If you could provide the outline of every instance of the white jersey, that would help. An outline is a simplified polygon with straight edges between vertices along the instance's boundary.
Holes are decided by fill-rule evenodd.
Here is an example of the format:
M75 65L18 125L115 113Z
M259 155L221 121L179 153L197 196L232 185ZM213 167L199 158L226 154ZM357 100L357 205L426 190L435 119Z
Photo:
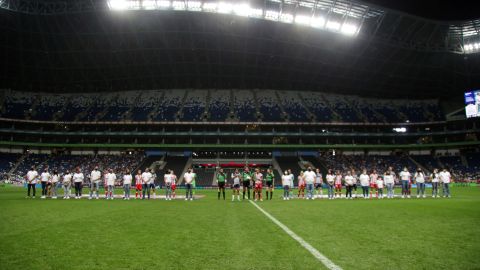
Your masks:
M66 174L63 176L63 182L64 184L68 184L71 183L72 179L72 174L70 173Z
M333 185L335 181L335 176L332 174L327 174L326 176L326 180L328 184Z
M439 181L439 174L437 173L432 173L431 178L432 178L432 182L434 183L438 183Z
M132 175L130 174L127 174L123 175L123 184L126 185L131 185L132 183Z
M384 182L381 178L377 178L376 183L378 189L380 189L384 188Z
M394 184L394 176L390 174L391 175L384 175L384 180L385 184Z
M304 172L304 179L307 185L308 184L313 184L315 182L316 174L315 172L311 171L308 171Z
M38 179L38 172L34 170L30 170L29 172L28 170L26 177L28 182L32 184L36 184Z
M282 175L282 185L285 186L290 186L291 183L290 178L291 178L290 175Z
M355 181L354 177L350 175L346 175L348 176L345 176L345 181L346 185L351 186L355 185L354 184L354 180Z
M241 174L239 173L233 173L232 172L231 177L233 181L233 185L240 185L240 178Z
M294 187L294 175L292 174L290 174L288 175L290 179L290 183L289 186Z
M152 175L150 172L143 172L141 178L142 176L142 180L143 184L147 184L151 181Z
M403 181L409 181L411 176L410 172L406 171L402 171L401 173L400 171L400 179Z
M418 183L424 183L425 181L425 177L423 172L416 172L414 176L415 177L415 181Z
M52 174L51 182L54 184L58 183L60 179L60 176L58 174L54 174L53 176Z
M108 187L109 186L113 186L115 185L115 181L117 177L116 176L114 173L108 173L106 178L107 182Z
M321 173L319 172L320 173L316 173L315 184L321 184L323 181L323 177Z
M442 171L441 173L440 171L439 178L442 183L450 183L451 181L451 174L447 171Z
M48 172L43 172L40 177L42 183L43 182L48 182L50 180L51 176Z
M193 173L186 172L184 175L184 179L187 184L191 184L195 176L195 174Z
M95 182L95 183L100 181L101 179L101 172L98 170L93 170L90 175L90 178L91 182Z
M370 178L369 175L365 174L361 174L359 179L360 181L361 186L369 186L370 182Z
M166 185L171 185L173 177L173 175L169 173L170 174L165 174L164 177L164 181Z
M76 184L77 183L83 182L84 178L84 174L82 173L74 173L73 176L73 180Z

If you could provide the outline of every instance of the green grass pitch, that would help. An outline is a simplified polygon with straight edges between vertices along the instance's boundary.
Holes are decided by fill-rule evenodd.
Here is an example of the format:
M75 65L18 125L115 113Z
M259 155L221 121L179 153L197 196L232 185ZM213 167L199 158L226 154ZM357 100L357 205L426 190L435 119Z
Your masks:
M231 203L229 190L226 201L217 201L216 191L198 190L197 194L206 195L203 199L192 201L152 201L56 200L25 199L25 190L21 188L0 186L0 269L263 269L326 269L320 262L251 204L245 201ZM422 199L366 200L360 199L349 201L343 199L310 201L300 200L280 201L281 190L275 191L274 200L257 203L265 210L296 233L336 264L345 269L480 269L478 258L480 254L480 189L476 187L453 187L451 199Z

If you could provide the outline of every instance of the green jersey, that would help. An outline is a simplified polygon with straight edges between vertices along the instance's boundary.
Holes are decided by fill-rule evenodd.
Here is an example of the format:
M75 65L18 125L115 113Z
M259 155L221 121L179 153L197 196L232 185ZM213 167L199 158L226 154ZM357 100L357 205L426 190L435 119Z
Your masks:
M267 182L272 182L274 178L274 174L272 173L267 173L266 176L266 178L265 178Z
M252 174L253 173L244 171L243 173L242 171L242 175L243 181L250 181L252 178Z
M225 182L226 176L224 173L218 173L217 176L217 181L220 182Z

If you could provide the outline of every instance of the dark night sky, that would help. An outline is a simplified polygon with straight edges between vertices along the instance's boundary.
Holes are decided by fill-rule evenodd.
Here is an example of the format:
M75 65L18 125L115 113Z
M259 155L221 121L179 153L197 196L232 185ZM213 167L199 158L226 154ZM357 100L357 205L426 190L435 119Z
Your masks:
M365 2L392 9L401 11L418 16L430 19L443 20L457 20L480 19L480 8L478 8L479 4L475 4L476 0L465 1L465 0L450 1L420 0L362 0Z

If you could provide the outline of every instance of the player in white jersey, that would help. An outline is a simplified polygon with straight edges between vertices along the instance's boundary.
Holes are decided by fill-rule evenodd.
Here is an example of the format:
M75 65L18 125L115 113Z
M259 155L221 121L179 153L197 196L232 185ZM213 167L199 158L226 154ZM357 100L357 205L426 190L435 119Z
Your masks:
M113 169L109 169L109 173L107 175L107 183L108 191L106 200L107 199L113 200L114 198L114 190L115 182L117 178L115 174L113 173Z
M430 177L431 182L432 186L432 198L437 198L438 196L439 177L438 169L435 168L433 171L432 175Z
M376 187L377 193L376 191L377 197L378 198L383 199L384 197L383 191L384 187L384 182L383 180L380 176L375 179L377 179L376 182Z
M89 199L90 199L94 198L99 199L99 187L101 179L101 173L98 169L98 166L96 166L92 171L90 175L90 194Z
M73 175L71 174L69 170L67 170L63 177L62 183L64 191L64 195L63 199L70 199L70 195L72 183L72 179Z
M166 194L165 196L165 200L171 200L172 198L172 185L173 175L171 170L169 169L167 169L165 174L164 175L164 182Z
M387 188L387 198L389 198L389 199L394 197L394 189L395 181L391 171L387 170L385 173L384 178L384 182Z
M237 196L237 200L240 201L240 198L239 193L240 189L241 175L238 169L237 169L231 174L232 184L232 200L233 202L236 194Z
M30 171L28 171L25 177L28 186L27 197L28 198L30 198L30 192L32 189L33 193L33 198L35 198L36 192L36 186L38 179L38 173L35 168L35 166L32 166Z
M52 175L51 180L52 199L57 199L58 190L60 182L60 175L59 175L57 170L54 170Z
M314 190L314 186L317 175L312 169L311 167L308 167L306 172L304 172L304 179L306 184L307 194L307 200L313 200L314 198L314 193L313 195Z
M322 188L323 182L323 176L319 168L318 167L315 171L316 175L315 179L315 183L316 197L321 198L322 198L323 194L323 186Z
M130 190L132 183L132 176L129 169L125 169L125 170L124 174L122 178L123 178L124 198L124 200L130 200Z
M451 175L447 170L445 167L442 172L439 173L439 178L443 188L443 197L447 197L447 198L451 197L450 192L449 186L452 179Z
M84 179L84 174L81 172L80 167L77 167L75 172L72 177L74 183L75 191L75 199L81 199L82 195L82 191Z
M186 187L186 195L185 200L189 200L192 201L193 199L193 195L192 190L193 186L192 182L194 181L195 175L192 169L190 167L184 175L184 179Z
M282 176L282 187L283 185L284 193L283 200L289 200L290 198L289 194L290 190L290 183L291 185L290 176L288 170L286 170Z
M46 167L40 176L42 190L42 194L41 199L45 199L47 195L48 189L48 185L52 184L50 182L51 175L48 171L48 167L47 169Z
M355 179L352 175L351 172L352 171L347 171L347 176L346 174L344 181L345 179L346 195L346 199L353 199L352 196L352 192Z
M405 198L407 195L409 199L410 198L409 191L409 187L411 179L411 175L406 166L403 170L399 175L401 180L402 186L402 198Z
M377 171L374 169L370 175L370 199L371 197L372 199L374 190L375 190L375 195L378 199L378 193L377 180L379 176L378 175Z
M328 199L332 200L333 198L334 200L334 194L335 180L335 176L332 171L333 170L329 169L326 176L326 180L328 191Z
M156 189L155 182L157 178L157 175L156 174L152 169L151 174L152 176L150 180L149 185L150 192L154 193L153 194L153 197L155 200L156 196Z
M362 192L363 196L364 199L368 199L369 197L370 177L367 173L367 171L368 170L364 169L359 177L360 184L362 188Z
M422 170L421 168L418 168L414 175L415 182L417 187L417 198L421 198L421 197L425 198L426 197L425 192L425 175Z
M142 173L142 182L143 188L142 193L142 197L143 201L145 198L146 193L148 197L149 200L150 198L150 184L149 186L152 176L152 175L149 168L146 168L144 173Z

